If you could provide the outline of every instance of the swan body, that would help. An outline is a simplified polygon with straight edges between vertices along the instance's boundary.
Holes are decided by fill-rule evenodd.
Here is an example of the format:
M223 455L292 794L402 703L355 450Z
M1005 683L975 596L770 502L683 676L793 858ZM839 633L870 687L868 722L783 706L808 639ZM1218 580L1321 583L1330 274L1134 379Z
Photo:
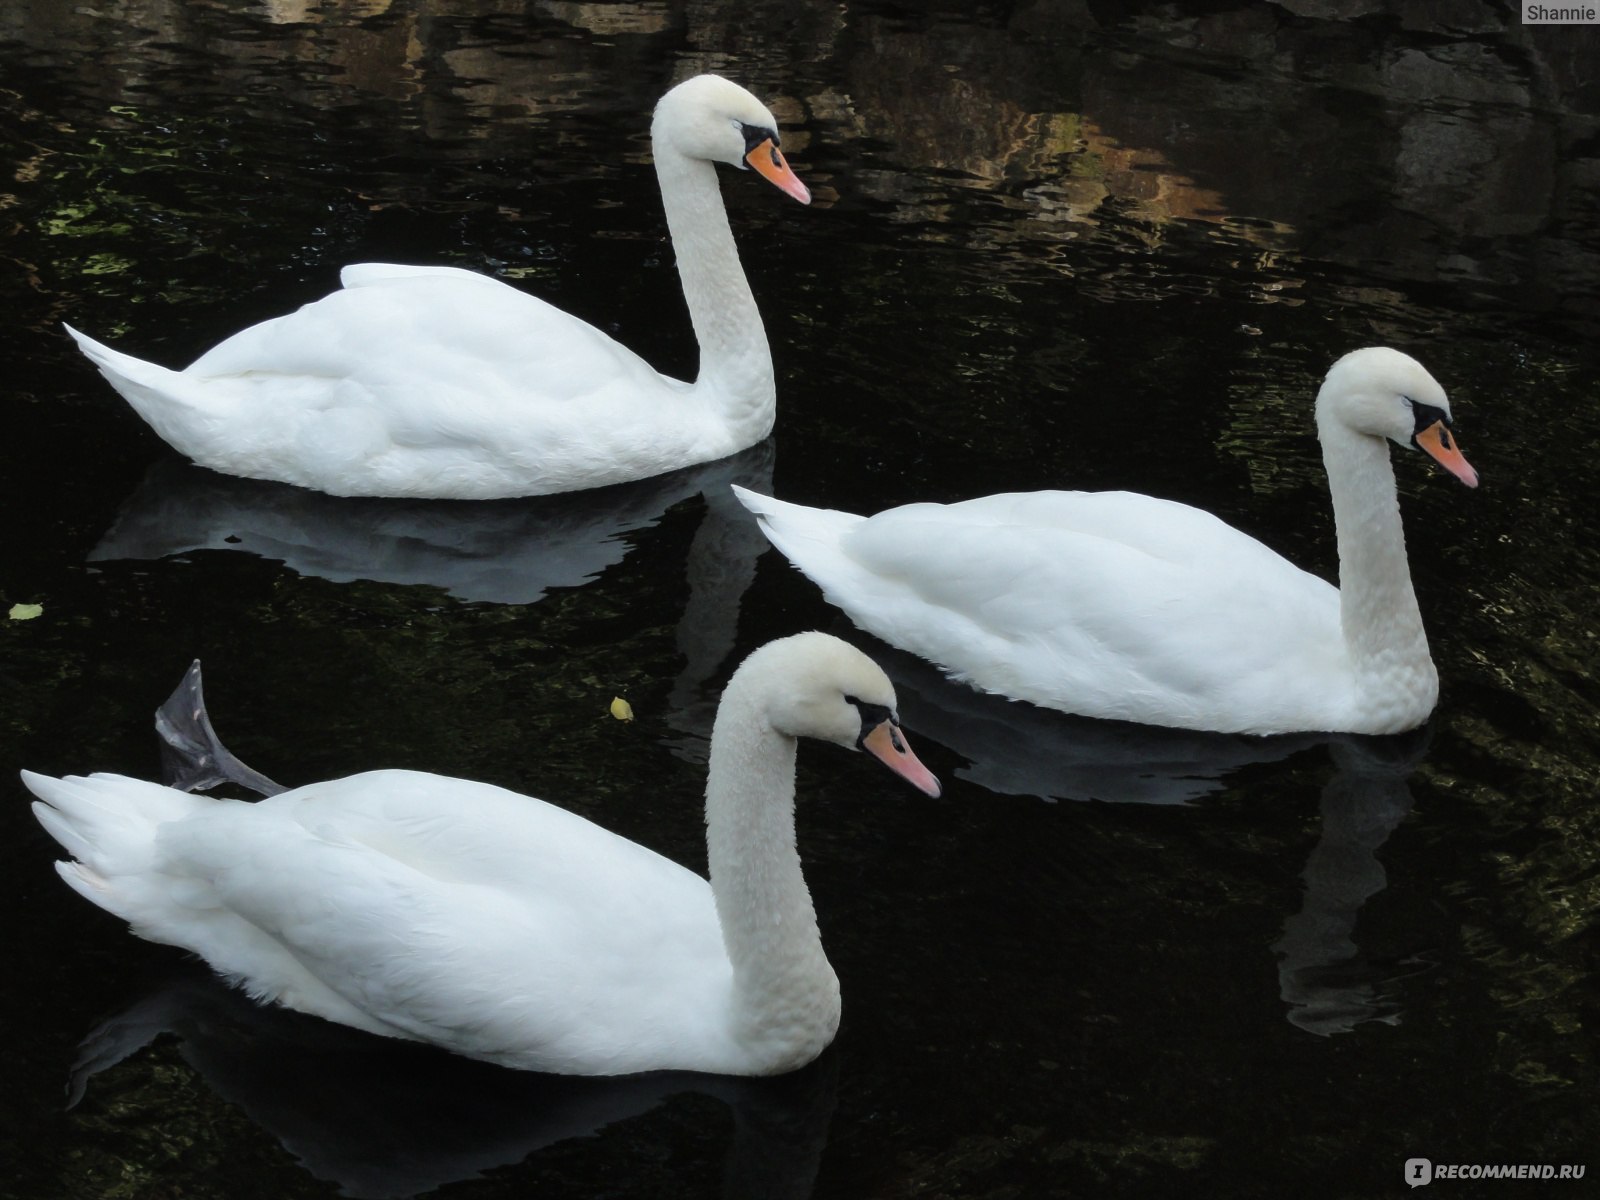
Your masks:
M254 803L209 798L111 774L55 779L24 772L39 820L72 857L57 870L81 895L122 918L142 937L187 948L257 997L377 1034L423 1041L504 1066L567 1074L614 1075L667 1068L753 1076L795 1069L819 1054L836 1033L840 1010L838 982L825 956L794 843L795 738L808 735L867 750L934 796L939 784L907 748L894 720L894 692L885 675L860 652L825 634L802 634L764 646L749 657L726 687L713 734L706 803L709 880L563 809L489 785L413 771L378 771L286 791Z
M1055 491L993 495L953 504L913 504L865 517L782 502L735 488L774 545L860 627L980 689L1072 713L1189 729L1258 734L1317 731L1383 734L1421 725L1437 703L1438 683L1409 574L1388 440L1418 445L1470 487L1478 478L1452 441L1448 401L1440 385L1413 358L1387 348L1367 348L1344 356L1329 372L1317 397L1317 423L1333 501L1340 560L1339 588L1306 572L1207 512L1141 494Z
M655 165L688 308L701 350L700 373L692 384L661 376L642 359L592 325L497 280L458 268L365 263L343 268L340 291L230 337L178 372L120 353L67 326L83 352L162 438L198 464L229 474L285 482L337 495L473 499L549 494L622 482L725 457L767 437L775 416L775 384L768 343L732 237L713 163L753 167L802 203L810 196L779 153L775 118L753 95L728 80L704 74L676 86L657 105L651 132Z

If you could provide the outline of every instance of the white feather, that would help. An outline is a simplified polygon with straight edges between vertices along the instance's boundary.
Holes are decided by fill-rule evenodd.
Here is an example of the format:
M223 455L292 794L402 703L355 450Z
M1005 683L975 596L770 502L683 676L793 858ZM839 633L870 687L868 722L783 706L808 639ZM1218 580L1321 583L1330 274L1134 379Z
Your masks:
M697 76L667 93L657 107L652 133L656 167L688 307L702 351L700 373L693 385L662 376L631 351L584 321L496 280L459 269L368 263L344 268L340 292L231 336L180 372L133 358L68 327L81 349L159 435L195 462L225 473L285 482L339 495L477 499L554 493L622 482L725 457L763 439L775 415L775 385L765 330L744 276L718 188L714 160L741 165L746 147L740 124L777 133L774 117L751 93L717 76ZM805 188L789 173L784 190L805 199Z
M861 653L824 634L801 634L752 653L727 686L714 729L707 789L707 841L713 882L563 809L489 785L413 771L378 771L295 789L252 803L203 798L112 774L56 780L24 771L41 822L77 861L61 864L63 877L90 900L124 919L144 938L188 948L255 996L378 1034L416 1039L502 1065L562 1073L605 1075L665 1069L764 1075L804 1065L831 1041L839 1021L839 984L825 956L794 843L795 737L810 735L854 747L862 733L862 713L847 697L893 710L895 696L886 676ZM938 787L919 765L903 772L930 791Z
M1412 402L1449 412L1443 391L1418 363L1397 351L1375 348L1349 354L1331 369L1318 398L1318 420L1339 535L1342 590L1312 576L1208 512L1128 492L998 494L953 504L911 504L867 518L778 501L735 487L773 544L859 626L986 691L1073 713L1182 728L1263 734L1297 731L1396 732L1421 724L1437 702L1438 683L1411 583L1386 437L1404 443L1414 431ZM1462 480L1475 485L1477 475L1456 455Z

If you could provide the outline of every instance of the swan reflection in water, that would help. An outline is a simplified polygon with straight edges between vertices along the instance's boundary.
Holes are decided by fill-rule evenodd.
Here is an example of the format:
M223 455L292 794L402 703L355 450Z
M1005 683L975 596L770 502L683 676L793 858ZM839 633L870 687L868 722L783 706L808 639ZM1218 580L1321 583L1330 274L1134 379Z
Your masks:
M230 477L168 458L156 463L89 556L91 562L159 559L205 550L234 550L282 563L297 574L341 582L365 580L398 585L438 587L464 602L532 605L552 589L581 587L621 561L630 550L629 534L655 526L672 506L699 495L706 506L685 560L688 598L674 637L684 662L668 700L676 754L703 765L720 692L713 678L735 651L739 608L767 542L732 493L730 483L771 488L774 455L772 438L727 459L632 483L547 497L494 501L418 501L336 497L279 483Z
M696 495L706 496L709 520L751 525L727 485L771 478L773 449L770 439L733 457L637 482L546 497L489 501L423 501L336 497L289 485L227 476L166 457L154 465L89 556L89 561L152 560L204 550L234 550L281 562L298 574L340 582L359 580L439 587L464 602L534 604L553 588L580 587L623 559L630 547L625 535L655 525L671 506ZM760 532L750 533L751 547L765 548Z
M1292 734L1264 737L1183 730L1070 715L953 683L927 661L875 641L869 652L894 682L902 716L925 740L937 741L968 761L953 774L1001 795L1035 796L1042 799L1171 805L1187 804L1223 790L1231 773L1251 764L1277 761L1330 740L1327 734Z
M812 1192L836 1100L836 1054L830 1053L790 1076L750 1079L672 1072L605 1078L558 1076L507 1070L420 1045L380 1038L278 1007L261 1006L196 965L187 965L85 1038L71 1076L70 1105L92 1096L92 1080L165 1034L177 1039L177 1051L214 1092L273 1137L314 1177L338 1184L342 1194L362 1200L413 1196L523 1160L535 1151L570 1139L597 1136L608 1126L649 1112L684 1094L710 1095L728 1105L734 1121L721 1196L743 1200L801 1200Z
M869 651L894 681L903 718L927 741L937 742L968 761L952 773L997 794L1129 804L1185 805L1225 790L1235 772L1253 764L1282 761L1299 752L1326 745L1336 770L1320 796L1321 835L1302 872L1304 895L1301 910L1285 919L1281 936L1272 946L1288 1020L1299 1028L1323 1036L1348 1031L1367 1021L1399 1022L1399 1005L1390 985L1426 966L1418 961L1384 965L1364 958L1353 936L1364 903L1383 890L1388 879L1376 853L1412 809L1408 778L1426 755L1431 727L1391 737L1302 733L1264 737L1197 732L1078 717L984 693L951 682L924 660L878 643Z
M1419 959L1388 965L1367 960L1353 936L1364 903L1387 887L1387 875L1376 853L1413 808L1408 778L1426 755L1430 726L1411 734L1387 738L1337 738L1328 745L1337 770L1323 789L1320 802L1321 834L1303 869L1304 899L1300 911L1286 919L1280 939L1271 947L1279 956L1280 996L1289 1007L1288 1020L1298 1028L1323 1036L1346 1032L1365 1022L1399 1023L1399 1004L1392 985L1428 966Z

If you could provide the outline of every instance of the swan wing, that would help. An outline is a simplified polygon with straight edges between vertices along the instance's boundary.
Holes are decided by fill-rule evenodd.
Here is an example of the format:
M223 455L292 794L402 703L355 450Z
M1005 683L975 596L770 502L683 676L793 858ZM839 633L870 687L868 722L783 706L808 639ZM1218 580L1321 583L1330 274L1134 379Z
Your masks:
M457 268L429 268L367 263L346 267L342 288L293 312L256 324L224 340L190 365L185 374L209 377L306 378L343 381L397 404L397 429L404 432L411 408L437 409L448 399L514 400L521 405L570 401L602 393L612 386L661 386L661 378L643 359L594 326L500 280ZM444 398L427 399L439 387L447 389Z
M1204 511L1139 494L1049 491L995 495L949 505L911 504L838 528L837 516L798 516L789 505L763 522L774 542L856 623L882 639L937 662L953 675L985 690L1087 715L1207 727L1251 724L1266 692L1311 689L1342 656L1337 590Z
M253 805L219 805L159 829L161 871L183 883L185 929L159 937L195 950L256 995L373 1031L425 1040L474 1057L542 1070L616 1074L654 1064L640 1038L667 1029L691 1049L720 1012L731 975L707 882L678 865L567 811L487 785L413 772L384 771L301 788Z
M739 447L687 384L661 375L620 343L573 315L496 280L457 269L362 264L346 271L347 286L290 314L265 321L228 338L181 372L161 372L153 387L114 377L113 382L183 454L225 473L279 480L341 495L415 496L478 499L559 492L629 480L721 456Z

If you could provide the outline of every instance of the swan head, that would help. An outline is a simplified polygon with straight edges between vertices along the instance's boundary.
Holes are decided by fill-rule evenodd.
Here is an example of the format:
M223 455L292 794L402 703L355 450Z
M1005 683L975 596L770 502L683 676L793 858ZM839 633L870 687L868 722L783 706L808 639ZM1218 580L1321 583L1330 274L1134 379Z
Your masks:
M809 737L868 752L896 773L930 796L940 796L941 784L913 753L899 725L894 688L885 673L866 655L835 636L810 631L768 643L748 656L728 684L728 694L753 688L764 718L774 731L792 738Z
M1449 401L1442 387L1420 363L1404 353L1385 347L1369 347L1346 354L1330 368L1317 398L1318 425L1333 421L1357 432L1421 450L1469 487L1476 487L1478 478L1454 439Z
M667 147L688 158L725 163L743 169L753 169L800 203L810 203L810 192L788 165L779 148L780 140L776 118L751 92L723 77L706 74L690 78L668 91L657 104L652 127L652 141L658 152Z

